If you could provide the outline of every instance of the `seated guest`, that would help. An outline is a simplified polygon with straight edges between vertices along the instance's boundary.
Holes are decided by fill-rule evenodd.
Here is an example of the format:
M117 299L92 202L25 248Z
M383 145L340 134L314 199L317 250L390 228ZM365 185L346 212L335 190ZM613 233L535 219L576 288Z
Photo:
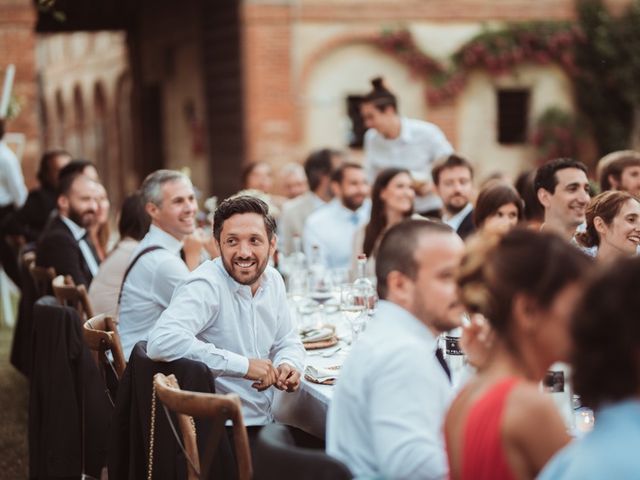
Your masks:
M119 311L119 327L124 354L127 359L133 347L138 342L147 338L148 333L155 324L160 315L169 304L175 288L188 276L189 269L180 256L184 238L195 230L195 216L197 208L194 190L191 182L187 176L179 172L170 170L158 170L145 178L140 190L145 208L151 219L151 224L148 232L134 251L122 284Z
M599 160L597 167L597 175L602 192L610 190L626 191L636 196L640 196L640 153L632 150L624 150L610 153Z
M89 289L89 297L95 312L113 315L117 314L117 302L124 275L135 249L149 229L150 219L146 211L140 194L136 193L127 197L123 203L118 224L120 239L115 247L101 264L97 274L93 280Z
M72 160L70 154L62 150L52 150L42 154L37 174L39 187L30 191L24 205L12 215L10 221L7 222L5 232L10 235L21 236L28 242L33 242L38 239L57 204L57 197L58 175L62 168Z
M272 169L268 163L264 162L253 162L245 166L242 173L242 188L246 190L257 190L270 195L273 186Z
M324 205L334 197L331 188L331 174L342 162L341 153L335 150L327 149L321 149L311 153L305 162L304 169L310 190L293 200L284 203L281 214L278 220L278 249L288 255L292 253L294 248L293 243L294 235L302 238L305 221L315 210Z
M318 247L322 260L326 267L334 269L349 269L354 255L354 237L359 228L368 221L370 214L370 202L367 198L369 189L363 169L360 165L353 163L345 163L332 174L331 185L333 193L336 198L310 215L305 224L303 238L305 252L310 256L314 246Z
M597 249L596 256L599 260L607 262L623 257L635 256L640 242L640 200L627 192L619 191L606 191L593 198L586 211L586 230L575 235L578 244L588 249Z
M617 261L605 269L590 283L573 317L571 326L573 343L572 361L573 369L573 387L582 404L595 410L595 427L582 439L572 442L549 462L538 478L542 480L567 480L630 479L637 478L640 471L640 457L637 452L640 440L640 324L637 317L640 306L640 298L637 287L640 281L640 259Z
M379 173L373 185L371 199L371 216L368 224L359 229L355 237L355 251L353 267L355 267L356 254L364 253L367 257L367 267L371 275L375 274L375 258L378 246L385 232L394 225L411 216L413 212L415 193L412 187L412 179L408 170L399 168L388 168Z
M473 206L471 202L473 190L473 167L467 160L455 154L452 154L437 162L433 167L432 174L436 192L440 197L443 204L442 221L454 229L463 240L475 231L473 220Z
M516 226L518 222L522 220L523 216L523 202L516 190L510 185L506 183L493 181L489 183L479 192L473 214L474 225L481 233L485 233L503 235Z
M445 431L451 479L534 479L553 454L569 441L565 424L552 399L540 391L540 383L550 366L555 362L568 360L570 345L568 325L571 312L581 290L580 282L587 273L590 262L587 256L554 234L516 228L501 238L495 237L474 244L462 264L459 278L460 298L470 312L482 314L488 320L492 330L493 340L478 374L468 382L452 404L445 421Z
M269 214L267 205L256 197L238 196L224 200L218 207L214 215L214 236L219 246L221 256L214 260L206 261L186 278L185 282L177 288L169 305L150 332L147 348L149 357L158 361L173 361L181 357L204 362L215 374L216 393L237 393L241 396L245 425L258 426L274 422L272 412L274 393L273 386L281 390L294 391L298 388L305 353L296 328L290 318L284 285L281 275L267 263L276 246L275 222Z
M551 230L560 235L568 241L572 240L578 227L585 221L585 212L590 200L590 188L587 176L587 170L585 165L578 161L566 158L561 158L550 161L538 168L534 182L534 186L539 201L544 208L544 222L541 228Z
M78 172L62 176L59 183L59 191L57 201L58 215L50 221L38 242L36 260L38 266L53 267L58 275L70 275L77 286L81 284L88 287L98 270L99 260L86 231L95 223L96 219L98 188L97 182Z
M458 300L455 276L464 251L464 243L447 225L426 220L405 220L388 230L381 242L376 262L377 290L381 301L367 329L354 345L344 364L329 407L327 423L327 452L347 465L355 477L407 479L447 478L447 466L442 430L443 420L452 395L452 388L437 339L441 333L459 327L462 310Z
M299 163L288 163L281 167L278 173L286 199L294 199L308 191L309 189L304 169Z

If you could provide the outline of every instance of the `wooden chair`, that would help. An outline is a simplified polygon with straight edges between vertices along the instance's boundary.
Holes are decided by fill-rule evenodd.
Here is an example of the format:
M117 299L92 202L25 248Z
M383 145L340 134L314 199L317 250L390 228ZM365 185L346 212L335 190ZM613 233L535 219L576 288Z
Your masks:
M252 476L252 465L248 438L242 415L240 397L236 394L210 394L180 390L177 380L174 375L166 376L158 372L154 377L154 390L157 397L168 409L176 412L183 439L184 449L188 459L188 480L203 479L208 479L209 470L220 440L221 436L225 434L225 424L227 420L232 420L235 452L239 480L249 480ZM191 417L213 417L214 424L206 451L207 455L202 463L199 459L195 428Z
M52 280L57 276L54 267L44 267L36 266L35 261L30 265L29 270L34 283L37 298L47 295L51 289Z
M104 314L101 314L91 318L84 323L83 330L83 335L85 343L92 351L96 353L98 366L104 376L107 369L112 370L118 381L121 379L126 367L126 363L115 319ZM113 360L108 357L107 351L112 352Z
M81 319L85 320L93 317L94 313L89 300L87 291L84 285L75 285L72 278L69 276L58 275L51 281L54 295L61 305L66 305L76 309L80 315Z

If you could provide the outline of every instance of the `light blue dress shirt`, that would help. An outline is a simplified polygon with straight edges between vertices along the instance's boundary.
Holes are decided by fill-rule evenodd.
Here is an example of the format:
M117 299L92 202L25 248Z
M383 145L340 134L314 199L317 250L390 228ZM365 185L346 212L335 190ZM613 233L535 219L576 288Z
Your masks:
M341 370L329 409L327 421L327 453L346 464L355 477L401 479L443 479L447 477L448 467L442 430L445 415L453 395L453 390L443 369L436 358L437 339L425 325L408 311L393 303L382 300L362 337L355 343Z
M322 260L325 266L332 269L350 269L354 252L354 236L361 226L369 222L371 206L370 199L366 200L358 210L354 211L344 207L339 198L332 201L318 209L310 215L305 224L303 239L305 254L310 257L314 244L319 247Z
M590 479L597 480L607 479L623 480L640 479L640 400L632 399L605 406L595 414L596 420L594 430L583 438L574 441L554 456L541 473L538 480L564 480L575 479L586 480Z

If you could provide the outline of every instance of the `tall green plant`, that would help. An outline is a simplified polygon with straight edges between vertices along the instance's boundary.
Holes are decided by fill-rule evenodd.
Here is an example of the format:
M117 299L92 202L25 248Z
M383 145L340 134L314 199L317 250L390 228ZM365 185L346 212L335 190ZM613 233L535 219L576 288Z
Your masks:
M638 88L630 82L628 68L636 62L640 62L640 49L639 44L624 46L625 41L638 37L639 22L634 25L624 16L620 18L612 17L602 0L577 0L578 21L584 34L584 41L575 46L575 62L578 72L574 79L576 98L579 108L591 125L598 150L601 155L620 149L628 148L633 124L633 104L638 101L630 91ZM634 8L639 15L638 1L634 1Z

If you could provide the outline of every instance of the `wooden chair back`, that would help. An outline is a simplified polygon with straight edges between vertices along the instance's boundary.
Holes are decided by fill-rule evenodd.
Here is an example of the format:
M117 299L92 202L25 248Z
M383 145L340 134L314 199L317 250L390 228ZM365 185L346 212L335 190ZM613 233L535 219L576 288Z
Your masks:
M36 266L35 261L30 265L29 270L34 283L37 299L48 294L51 288L52 282L56 275L55 269L52 267L46 267Z
M104 375L106 369L113 369L118 381L121 379L126 367L126 362L117 328L117 324L114 318L105 314L101 314L91 318L84 323L83 328L83 335L85 343L96 354L99 368ZM113 357L113 361L110 360L107 354L109 350Z
M94 313L89 300L87 291L84 285L75 285L72 278L69 276L58 275L51 281L54 295L59 302L63 305L69 306L77 310L81 319L85 320L93 317Z
M188 465L188 480L206 479L220 440L221 436L225 434L225 424L227 420L231 420L232 424L236 460L239 480L249 480L252 476L252 465L248 438L242 415L240 397L236 394L228 394L224 395L186 391L181 390L174 375L166 376L158 372L154 377L154 389L159 400L169 409L176 412L183 439L184 447L191 461ZM211 443L207 447L207 457L200 463L198 452L195 429L191 417L211 417L214 421L210 439Z

